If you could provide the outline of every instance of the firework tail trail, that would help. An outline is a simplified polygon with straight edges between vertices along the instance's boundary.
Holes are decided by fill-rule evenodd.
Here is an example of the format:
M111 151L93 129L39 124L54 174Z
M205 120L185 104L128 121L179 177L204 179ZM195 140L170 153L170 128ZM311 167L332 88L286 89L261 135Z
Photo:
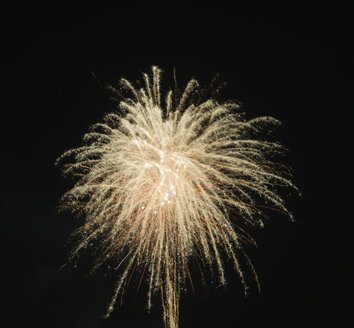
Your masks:
M239 106L236 102L220 102L213 98L201 100L198 82L192 78L181 94L176 90L170 90L162 100L160 88L160 68L152 66L152 75L143 74L145 86L137 90L127 79L122 79L120 90L108 87L116 95L128 94L119 104L118 111L105 116L103 123L95 124L84 137L85 146L65 152L57 161L67 160L63 167L64 174L78 177L76 185L63 196L62 207L85 217L87 222L76 232L80 239L72 254L75 258L82 249L95 242L101 252L94 269L111 259L118 261L120 275L107 311L107 317L112 312L118 296L124 292L134 272L140 272L140 282L145 273L148 284L148 308L151 308L151 298L156 290L161 294L165 325L169 328L178 328L180 290L187 278L192 282L188 267L191 258L197 258L212 272L216 269L219 284L226 284L221 249L230 258L247 292L247 285L239 261L239 256L244 255L258 280L252 265L242 248L241 242L255 243L250 235L229 218L229 208L237 214L238 222L243 221L253 225L263 226L264 214L259 204L277 209L292 218L277 190L279 186L296 189L284 168L271 162L268 157L282 152L282 147L276 143L252 138L280 124L272 117L260 117L247 121L238 110Z

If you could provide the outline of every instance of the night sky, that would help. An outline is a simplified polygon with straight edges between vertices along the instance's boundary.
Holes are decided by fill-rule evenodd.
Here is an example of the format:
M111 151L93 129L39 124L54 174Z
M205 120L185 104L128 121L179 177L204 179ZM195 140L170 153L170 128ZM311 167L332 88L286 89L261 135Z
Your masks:
M124 6L93 8L57 7L53 5L30 5L5 11L2 34L4 60L2 81L6 86L2 109L8 118L2 120L2 163L5 167L2 171L2 260L5 311L1 317L2 327L131 327L163 327L160 299L156 297L151 315L145 312L146 297L143 286L135 298L136 285L132 284L123 307L115 310L109 319L102 318L112 295L116 272L102 269L89 276L92 259L88 251L79 261L76 269L70 264L62 269L71 248L70 233L83 222L68 213L58 213L57 208L61 195L73 185L73 179L64 179L53 163L63 151L80 145L83 134L114 107L90 73L104 84L116 85L122 76L134 82L154 64L164 69L163 85L172 84L172 68L176 68L180 86L193 76L203 85L208 84L216 72L228 84L223 93L225 99L233 98L241 102L248 118L265 115L276 117L284 123L276 137L289 149L285 160L295 171L294 181L302 192L302 197L287 196L289 207L295 215L296 224L277 214L273 214L262 230L249 229L258 242L259 249L246 249L260 277L262 291L259 295L250 275L251 295L245 300L238 276L227 263L228 288L214 288L211 282L205 291L195 271L195 296L189 288L181 297L180 328L202 327L318 327L328 322L334 325L345 323L352 319L353 300L350 291L350 258L334 250L334 246L350 247L332 229L332 221L341 220L341 229L346 230L345 218L330 209L336 198L336 149L333 138L340 130L333 115L349 111L349 105L341 102L353 87L349 71L353 65L343 65L344 61L353 58L346 35L349 28L348 11L353 8L325 8L321 5L311 8L267 7L245 12L238 8L189 4L188 7L139 5L129 1Z

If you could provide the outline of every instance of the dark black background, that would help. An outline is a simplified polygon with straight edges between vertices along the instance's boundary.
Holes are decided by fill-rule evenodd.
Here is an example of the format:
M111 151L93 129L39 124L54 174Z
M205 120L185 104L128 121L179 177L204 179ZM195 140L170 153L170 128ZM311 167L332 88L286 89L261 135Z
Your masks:
M2 121L2 164L6 166L2 171L2 262L5 314L0 317L6 327L23 327L32 324L38 327L162 327L161 311L158 298L150 316L145 311L145 297L142 289L134 300L134 292L128 295L125 305L106 320L101 318L110 299L114 281L114 272L100 271L87 277L89 257L76 270L70 266L60 269L70 249L69 234L81 223L69 214L58 214L56 208L61 195L74 183L63 179L59 170L54 167L54 161L64 150L80 145L81 138L90 125L99 121L113 107L89 72L93 71L101 82L116 85L122 75L134 82L154 64L163 68L166 84L171 82L172 67L176 67L180 84L185 84L192 75L205 85L217 71L228 84L224 92L225 98L235 98L241 101L249 117L270 115L282 120L281 140L291 150L286 160L295 170L295 181L303 193L303 198L290 197L288 202L298 222L292 223L275 214L262 231L253 231L260 249L248 251L260 277L263 292L259 296L251 282L251 296L244 300L237 274L227 268L228 286L226 290L209 287L206 293L197 281L195 295L190 291L182 294L180 327L267 327L306 327L347 322L352 316L350 258L336 251L335 245L348 246L333 230L339 220L344 230L343 217L330 209L336 198L336 144L333 140L342 128L335 118L349 110L348 103L341 102L353 86L349 73L352 65L344 63L351 58L349 30L351 8L325 7L320 4L302 8L293 6L253 8L247 12L235 7L203 4L139 5L133 1L123 5L95 7L33 4L4 11L2 38L4 59L2 80L5 86L2 113L11 117Z

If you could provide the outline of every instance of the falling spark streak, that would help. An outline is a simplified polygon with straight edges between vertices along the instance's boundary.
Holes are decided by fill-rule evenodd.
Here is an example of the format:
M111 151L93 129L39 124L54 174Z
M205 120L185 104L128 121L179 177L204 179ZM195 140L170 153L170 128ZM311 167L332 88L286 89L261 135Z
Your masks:
M251 267L258 285L258 278L250 261L242 248L241 243L256 244L250 235L229 218L230 209L237 214L238 220L263 227L264 213L260 210L269 206L292 218L282 199L275 189L278 185L296 189L284 167L275 164L268 160L268 156L282 151L282 147L276 143L252 139L253 136L280 124L276 119L269 117L260 117L247 121L238 110L239 106L236 102L220 102L213 98L206 100L196 100L200 92L197 81L192 78L179 98L175 91L168 91L164 107L160 91L160 68L153 66L152 75L144 74L145 88L137 89L128 81L123 78L121 92L109 87L115 94L120 95L124 90L131 93L119 103L119 111L106 115L103 123L95 124L90 132L84 136L85 146L65 152L57 161L71 157L75 159L63 166L63 173L80 177L75 186L63 196L62 207L86 216L86 222L76 233L82 237L73 252L73 257L94 241L100 245L103 254L93 269L98 267L111 258L115 259L122 270L106 314L112 313L118 295L123 293L135 270L142 272L139 287L144 273L148 272L148 309L156 290L161 293L165 325L169 328L177 328L179 319L178 307L181 289L187 278L194 289L187 263L193 258L197 258L212 271L217 267L219 283L226 284L221 256L221 248L232 261L247 291L247 284L239 263L239 257L242 253ZM262 199L264 205L258 205Z

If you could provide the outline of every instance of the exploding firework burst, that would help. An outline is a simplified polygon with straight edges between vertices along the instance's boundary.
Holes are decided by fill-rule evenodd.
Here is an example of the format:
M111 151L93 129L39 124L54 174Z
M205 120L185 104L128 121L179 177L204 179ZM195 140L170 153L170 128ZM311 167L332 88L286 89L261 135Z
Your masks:
M135 88L128 80L122 79L120 91L110 87L116 95L126 94L119 103L118 111L104 116L104 123L95 124L90 132L84 136L85 146L65 152L58 160L66 159L68 163L63 166L63 173L79 177L76 185L63 196L62 206L84 216L86 223L76 232L81 238L73 253L73 257L94 241L100 246L101 254L94 268L98 267L110 259L117 261L120 273L107 314L111 313L118 296L124 292L133 273L140 272L141 278L145 276L148 283L148 307L151 308L151 297L157 292L161 293L165 325L170 328L177 328L180 290L189 274L188 263L194 257L206 267L215 272L221 284L225 283L224 269L220 250L230 258L247 290L244 274L239 263L239 254L247 256L242 249L242 242L254 240L229 217L231 209L237 220L260 226L264 217L260 200L266 205L279 210L291 218L291 214L276 190L278 186L295 188L284 168L270 161L268 156L283 151L277 143L264 141L253 137L280 123L275 118L261 117L246 121L236 102L220 102L214 97L203 100L196 80L190 80L183 92L170 90L162 102L160 88L160 69L153 66L151 75L143 74L145 87Z

